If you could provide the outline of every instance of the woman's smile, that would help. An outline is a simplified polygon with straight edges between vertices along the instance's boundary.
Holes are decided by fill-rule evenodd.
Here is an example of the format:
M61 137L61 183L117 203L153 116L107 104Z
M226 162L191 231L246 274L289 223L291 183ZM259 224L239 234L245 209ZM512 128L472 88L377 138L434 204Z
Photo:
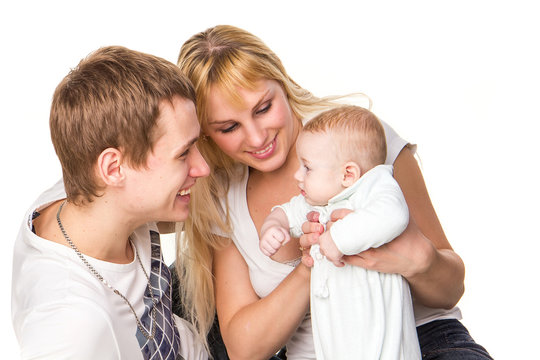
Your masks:
M276 147L276 136L267 146L260 150L254 151L248 151L252 156L258 159L265 159L269 157L273 154Z
M238 104L231 104L230 97L223 89L216 87L211 87L208 103L208 120L204 127L206 132L220 149L232 159L262 172L270 172L278 169L286 162L288 154L294 146L298 130L301 125L299 120L295 118L287 100L287 96L279 83L274 80L263 79L256 82L253 88L248 89L237 87L237 94L241 100Z

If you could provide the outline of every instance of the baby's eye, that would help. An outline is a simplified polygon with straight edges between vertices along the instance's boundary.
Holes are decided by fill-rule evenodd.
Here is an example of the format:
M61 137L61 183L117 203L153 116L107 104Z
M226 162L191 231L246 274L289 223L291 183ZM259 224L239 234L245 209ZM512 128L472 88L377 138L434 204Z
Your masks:
M306 165L304 165L304 167L307 173L308 172L311 170L307 165Z

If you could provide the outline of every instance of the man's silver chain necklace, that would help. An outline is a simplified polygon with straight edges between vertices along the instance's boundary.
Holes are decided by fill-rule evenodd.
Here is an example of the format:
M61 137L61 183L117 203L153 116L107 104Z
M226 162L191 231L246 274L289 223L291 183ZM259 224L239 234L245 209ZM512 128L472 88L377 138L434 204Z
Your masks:
M57 212L56 217L59 227L64 237L70 246L76 253L78 256L87 267L93 275L116 294L123 299L126 304L128 305L136 320L137 326L144 336L150 341L154 339L156 328L156 299L154 298L153 289L148 275L145 270L135 245L129 238L129 240L135 250L135 254L138 261L148 282L147 286L153 303L151 314L152 327L151 334L146 331L138 317L132 305L129 301L120 291L115 288L100 274L97 271L87 260L75 245L66 232L60 220L60 213L67 200L65 200L60 206Z

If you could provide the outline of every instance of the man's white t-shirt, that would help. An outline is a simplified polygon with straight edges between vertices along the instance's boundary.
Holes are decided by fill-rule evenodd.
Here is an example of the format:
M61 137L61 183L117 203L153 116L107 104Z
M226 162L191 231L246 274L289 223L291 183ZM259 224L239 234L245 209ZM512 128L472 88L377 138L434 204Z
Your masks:
M65 198L64 184L60 181L40 197L28 211L22 225L14 248L12 290L12 318L16 336L19 342L23 359L145 359L206 359L207 355L195 337L189 324L172 314L171 305L170 272L162 259L159 234L155 223L144 224L131 235L132 242L150 279L156 304L156 334L154 340L149 341L138 328L133 313L121 297L116 294L93 275L72 248L39 237L33 231L32 220L38 216L41 209L58 200ZM128 299L147 332L151 334L152 324L151 309L153 305L148 286L148 280L137 259L127 264L115 264L85 256L89 262L108 282Z

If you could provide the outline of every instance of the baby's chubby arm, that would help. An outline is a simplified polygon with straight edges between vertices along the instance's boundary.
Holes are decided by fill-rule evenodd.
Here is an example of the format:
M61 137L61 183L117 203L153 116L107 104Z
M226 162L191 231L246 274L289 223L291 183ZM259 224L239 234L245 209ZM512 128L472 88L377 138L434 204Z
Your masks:
M320 252L326 257L328 261L332 262L336 267L340 267L344 266L344 262L341 260L344 254L339 250L332 238L330 231L326 231L320 235L319 240Z
M260 241L259 245L262 252L267 256L272 256L278 251L280 247L290 241L289 222L284 210L278 207L276 207L265 220L261 227L260 236Z

